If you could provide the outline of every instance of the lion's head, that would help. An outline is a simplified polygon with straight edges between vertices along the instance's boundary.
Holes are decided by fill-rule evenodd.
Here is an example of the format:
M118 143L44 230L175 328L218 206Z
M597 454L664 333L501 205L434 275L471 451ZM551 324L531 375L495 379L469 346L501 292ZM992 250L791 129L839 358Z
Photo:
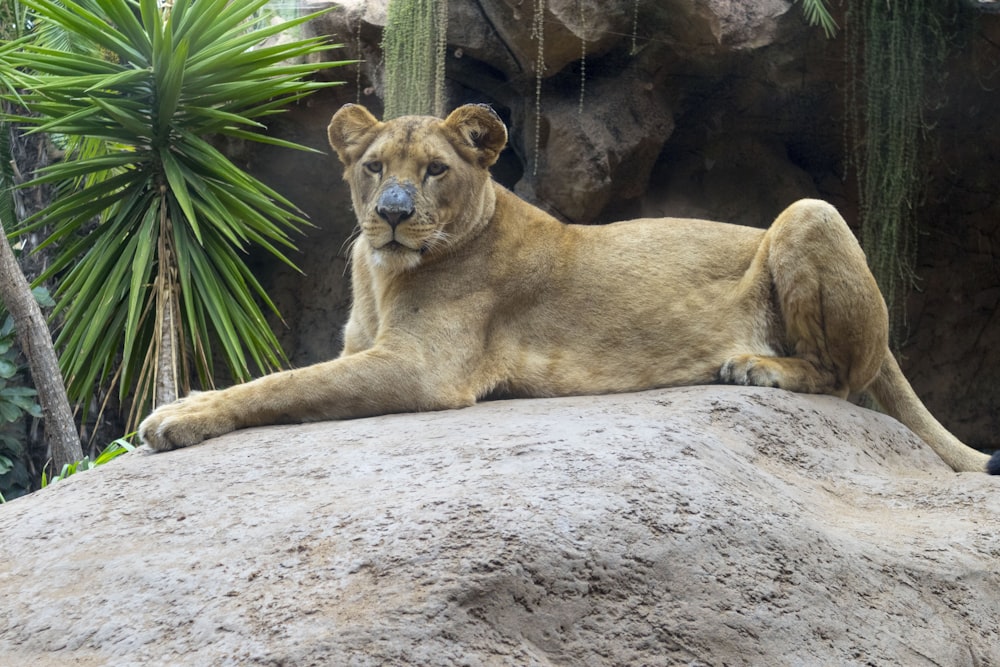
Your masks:
M428 258L441 254L479 231L493 213L495 195L490 183L489 167L495 162L507 139L506 128L494 111L485 105L464 105L444 119L420 116L405 116L381 123L363 106L350 104L343 107L334 115L328 128L329 140L345 167L344 179L349 183L363 241L368 244L375 265L390 271L404 271L416 267Z

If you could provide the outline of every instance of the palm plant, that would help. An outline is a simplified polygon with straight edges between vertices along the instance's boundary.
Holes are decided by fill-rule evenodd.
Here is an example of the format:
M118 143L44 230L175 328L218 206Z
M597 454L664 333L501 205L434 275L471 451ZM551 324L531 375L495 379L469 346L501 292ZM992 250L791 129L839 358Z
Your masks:
M312 19L315 14L273 24L259 20L267 0L175 0L88 0L68 4L51 0L23 0L39 20L93 44L90 53L69 52L26 38L0 47L0 75L12 78L21 92L16 101L30 112L15 119L62 139L67 159L44 168L28 185L55 183L63 190L53 203L26 221L20 232L45 228L51 231L40 247L54 246L55 257L39 281L56 280L56 309L62 325L56 341L69 396L86 410L102 385L116 385L121 399L136 391L131 422L147 405L171 401L191 384L191 367L203 387L212 385L215 348L236 380L247 379L254 370L275 370L285 358L259 304L275 309L243 258L250 244L262 247L289 264L290 235L306 223L292 204L274 190L237 168L206 138L220 135L302 149L299 145L266 136L261 120L320 88L339 83L304 79L307 75L343 62L306 63L309 57L335 47L320 38L269 41L283 31Z
M818 25L822 27L825 33L828 38L833 38L836 34L838 26L831 14L825 0L802 0L802 10L805 17L809 24L814 26Z

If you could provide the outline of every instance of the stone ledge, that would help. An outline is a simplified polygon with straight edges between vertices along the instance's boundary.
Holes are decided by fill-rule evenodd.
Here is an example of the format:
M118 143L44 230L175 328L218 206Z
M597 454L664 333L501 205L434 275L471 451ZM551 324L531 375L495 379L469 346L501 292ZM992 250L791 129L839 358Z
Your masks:
M625 395L484 403L467 410L246 430L186 450L156 455L142 450L0 508L0 663L38 665L324 665L919 664L978 665L1000 661L999 497L996 477L952 473L915 437L893 420L832 398L791 394L784 391L713 386L672 389Z

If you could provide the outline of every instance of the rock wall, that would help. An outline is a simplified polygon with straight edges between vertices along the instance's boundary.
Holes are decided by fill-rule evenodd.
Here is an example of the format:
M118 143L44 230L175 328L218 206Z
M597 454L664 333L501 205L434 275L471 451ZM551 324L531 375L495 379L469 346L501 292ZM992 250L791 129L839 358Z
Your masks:
M614 396L491 402L463 410L240 431L189 449L162 454L141 450L0 507L0 664L44 667L259 665L309 666L400 665L908 665L986 666L1000 664L1000 497L995 476L953 473L896 421L836 399L754 388L696 387Z
M750 3L733 0L545 0L544 79L539 109L535 98L537 41L530 35L536 3L511 0L450 0L447 67L451 107L468 101L492 103L510 127L511 143L493 172L498 180L568 222L596 223L644 215L698 216L764 227L795 198L819 196L836 204L851 224L857 224L856 190L844 139L845 38L828 39L805 24L799 5L787 0L766 0ZM927 165L925 200L917 203L922 230L917 290L908 303L911 334L902 351L904 368L934 412L961 438L986 449L994 448L1000 424L1000 318L995 317L1000 291L996 219L1000 218L1000 191L993 176L1000 157L1000 140L992 111L1000 106L1000 15L983 14L953 47L944 77L929 89L928 139L938 147L939 161ZM303 276L266 262L260 267L288 323L280 336L297 365L325 359L339 352L339 331L350 302L343 270L353 219L336 160L263 147L244 151L245 164L304 208L317 226L300 242ZM311 28L344 44L336 58L362 58L364 63L331 72L347 82L342 88L312 98L276 123L273 131L325 150L325 127L331 113L344 102L361 102L379 113L381 81L380 33L385 21L385 0L348 0Z

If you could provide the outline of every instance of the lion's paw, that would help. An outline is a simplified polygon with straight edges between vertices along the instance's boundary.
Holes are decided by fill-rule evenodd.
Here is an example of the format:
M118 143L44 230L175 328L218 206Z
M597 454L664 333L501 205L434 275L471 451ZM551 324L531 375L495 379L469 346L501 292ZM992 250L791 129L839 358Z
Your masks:
M738 355L727 360L719 370L719 380L726 383L749 386L770 387L782 387L782 373L780 368L772 359L755 355Z
M225 414L215 399L218 392L194 393L187 397L156 409L139 425L139 435L142 441L155 451L163 451L190 446L233 430L236 426Z

